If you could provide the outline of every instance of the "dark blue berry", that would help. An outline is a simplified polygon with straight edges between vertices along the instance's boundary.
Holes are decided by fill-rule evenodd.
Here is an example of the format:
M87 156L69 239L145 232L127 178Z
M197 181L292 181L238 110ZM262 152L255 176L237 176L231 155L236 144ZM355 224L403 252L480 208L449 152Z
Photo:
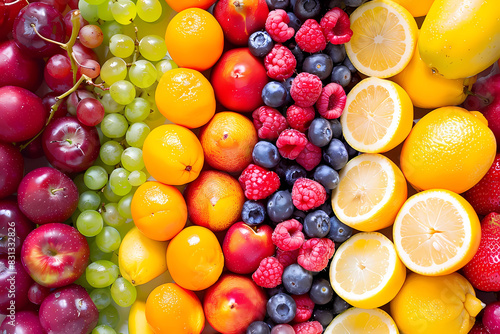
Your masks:
M319 15L321 11L321 5L320 0L297 0L293 8L295 14L298 18L304 22L305 20L314 18L318 16L320 16Z
M302 224L304 223L304 220L307 214L303 211L296 209L295 209L292 215L292 218L297 220L298 221Z
M330 121L331 128L332 130L333 138L335 138L340 139L342 136L342 127L340 122L339 119L333 119L331 120Z
M295 57L297 63L296 68L297 70L301 70L305 57L304 53L303 52L298 46L295 42L290 42L292 43L288 43L287 46Z
M329 43L328 43L325 49L325 53L327 53L331 58L334 64L342 63L346 56L346 53L344 44L336 45Z
M267 295L269 298L279 293L286 293L286 291L283 286L284 285L278 285L277 287L271 288L265 288L264 290L266 291Z
M347 303L347 302L337 295L336 295L334 299L333 306L333 314L338 314L352 307L351 305Z
M267 213L271 221L276 222L281 222L288 219L292 216L294 208L292 198L290 192L286 190L282 190L274 193L269 199L267 203Z
M282 277L283 284L287 292L291 293L289 294L299 295L307 293L310 289L313 281L313 276L311 272L303 268L298 264L292 264L287 267L284 270Z
M338 65L333 68L333 69L331 73L331 82L337 83L343 87L346 87L350 83L352 78L352 74L351 72L346 66L342 65Z
M333 319L333 314L331 310L319 309L315 309L313 313L313 320L316 321L320 322L324 329L325 328L330 324Z
M320 305L324 305L330 302L333 298L334 292L328 280L321 278L314 280L309 292L309 296L314 303Z
M322 238L329 234L328 233L330 228L330 219L327 213L321 210L315 210L314 212L308 213L304 220L304 232L307 237L312 238Z
M293 12L287 12L287 15L290 21L288 24L288 26L293 28L295 31L296 32L299 30L302 25L302 21L299 19L297 17Z
M258 31L253 33L249 37L248 44L249 50L254 56L259 57L263 57L267 55L272 49L274 45L274 43L270 35L265 31Z
M332 216L331 218L330 216L330 230L328 234L328 238L334 241L334 242L341 243L345 241L352 236L353 230L352 228L346 225L339 220L336 216Z
M266 4L268 5L269 10L279 9L283 9L284 10L289 6L290 2L290 0L266 0Z
M292 76L288 78L284 81L285 89L286 87L287 91L290 91L294 78L295 80L295 75Z
M329 216L333 215L333 211L331 203L331 201L326 200L328 201L326 201L318 208L328 214L328 216Z
M350 146L345 139L342 139L342 141L344 144L346 148L350 159L358 155L359 153L359 152Z
M285 104L287 95L286 87L282 83L275 81L271 81L266 84L263 89L261 96L265 105L275 108L277 108Z
M317 181L325 187L325 189L333 190L334 189L338 186L339 182L339 175L337 171L330 167L326 165L319 165L315 170L314 172L313 179Z
M333 62L329 55L325 54L321 54L317 53L307 57L304 61L302 67L302 71L310 73L318 76L322 80L328 78L332 72L333 66Z
M348 161L348 153L346 148L344 144L338 139L335 138L331 140L329 145L326 150L323 151L323 158L333 169L338 170L342 169L346 165Z
M351 73L353 73L353 74L357 72L357 70L352 63L349 58L350 57L345 57L344 61L341 63L348 68Z
M331 140L333 135L330 122L323 118L319 117L314 119L311 123L308 130L308 138L311 143L319 147L323 147L327 145Z
M252 152L252 156L254 163L262 167L267 168L274 168L279 162L281 158L277 147L273 144L269 142L265 141L259 141L254 147Z
M290 168L285 171L285 180L288 186L292 189L293 185L298 178L302 178L307 176L307 171L301 166L297 164L293 164L295 165L290 166Z
M344 0L345 5L351 7L358 7L366 2L368 0Z
M246 331L246 334L270 334L270 330L269 325L262 321L253 321L249 326Z
M266 307L267 313L274 322L279 324L283 323L287 323L291 321L295 317L296 313L296 304L292 297L284 293L280 293L273 296L268 300Z
M266 215L266 210L264 204L251 200L246 200L243 205L241 215L243 222L251 226L258 225L264 222Z

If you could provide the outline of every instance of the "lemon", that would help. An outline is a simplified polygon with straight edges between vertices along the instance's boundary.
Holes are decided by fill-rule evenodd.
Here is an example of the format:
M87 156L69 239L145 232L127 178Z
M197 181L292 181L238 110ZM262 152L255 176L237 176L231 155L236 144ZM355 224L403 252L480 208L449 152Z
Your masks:
M119 249L118 261L120 270L122 276L134 285L140 285L148 282L155 278L167 270L166 257L166 253L168 242L157 241L149 239L139 231L137 227L133 227L126 235L123 239Z
M393 222L400 208L407 198L407 184L401 171L391 160L384 156L377 154L362 154L350 160L339 174L340 180L338 187L332 192L332 208L338 218L345 224L355 229L363 231L375 231L390 226Z
M344 136L349 145L359 151L369 153L379 153L386 152L403 142L410 132L413 124L413 106L410 97L398 84L388 80L371 77L360 81L347 95L346 104L341 117L341 122Z
M393 243L381 233L375 232L362 232L354 235L342 244L335 253L330 266L330 281L333 289L339 296L353 306L366 309L379 307L389 302L394 298L405 281L406 269L397 254Z
M384 334L399 334L398 330L394 321L386 312L378 308L370 309L362 309L353 307L336 316L326 329L325 328L324 334L344 334L361 333Z
M146 305L145 301L137 299L133 304L130 309L129 313L128 322L128 333L131 334L154 334L154 333L147 323L145 312Z
M486 174L494 160L496 152L496 142L493 133L481 119L465 109L457 107L444 107L433 110L420 119L410 133L403 145L400 158L401 168L406 178L411 185L418 190L435 189L446 189L459 193L464 192L472 187Z
M430 333L449 334L467 334L474 324L476 316L484 306L476 297L473 287L464 277L457 273L437 277L423 276L412 272L408 277L398 294L390 303L390 312L400 331L406 334L426 334Z
M409 11L414 17L418 17L425 16L429 10L434 1L435 0L392 0L395 2L401 5Z
M408 10L393 1L387 0L374 0L361 5L352 13L350 17L353 34L350 41L345 44L347 55L357 70L366 75L386 78L399 73L409 62L416 46L418 28L415 20Z
M397 216L393 228L393 238L399 257L409 269L420 274L429 275L443 275L451 273L459 269L472 259L479 246L481 235L480 221L472 206L462 197L450 191L437 189L438 190L428 190L415 194L405 202Z

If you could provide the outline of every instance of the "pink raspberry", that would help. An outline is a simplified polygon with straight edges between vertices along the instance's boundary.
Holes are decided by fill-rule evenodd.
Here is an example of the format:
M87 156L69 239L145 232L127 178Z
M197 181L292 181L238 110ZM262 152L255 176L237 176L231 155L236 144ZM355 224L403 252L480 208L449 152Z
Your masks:
M279 43L283 43L293 37L295 32L293 28L288 26L290 20L287 14L284 10L280 9L270 11L266 20L265 28L273 40Z
M292 128L297 130L301 132L305 132L309 127L309 126L315 117L315 109L312 107L300 107L294 104L287 108L286 117L288 123Z
M286 119L280 112L273 108L266 106L262 106L255 110L252 114L253 122L258 134L259 139L269 140L273 141L277 139L280 133L288 127Z
M302 224L298 221L294 219L290 219L282 222L277 225L274 230L272 234L272 240L275 245L280 249L286 251L291 251L296 250L300 248L304 242L305 238L302 232Z
M302 151L297 157L296 162L303 167L308 171L310 171L316 167L321 162L322 156L322 152L321 148L320 148L309 142L308 142L306 146Z
M297 64L296 59L290 50L286 47L280 44L276 44L270 52L266 56L264 60L264 64L267 71L267 74L270 78L281 81L289 78L293 74Z
M298 178L294 184L292 190L292 200L295 207L300 210L305 211L318 207L324 203L326 199L326 191L324 187L319 183L313 180L305 178Z
M292 98L295 102L297 106L302 107L310 107L314 105L320 96L322 92L322 83L320 78L316 75L305 72L300 72L294 79L291 86L290 93Z
M276 253L276 257L278 260L283 266L285 268L292 264L297 263L297 258L299 253L299 249L298 249L291 251L286 251L282 250L279 248L277 248Z
M314 308L315 304L311 299L308 294L301 295L291 295L296 304L296 314L293 320L293 322L297 323L301 323L306 321L310 319L313 313Z
M252 274L252 278L256 284L262 287L267 288L274 288L282 283L283 265L274 257L269 257L262 259L256 271Z
M299 251L299 255L297 261L300 266L309 271L318 272L324 269L328 266L329 259L333 256L335 249L335 245L333 241L327 238L313 238L306 241L302 246Z
M348 14L341 9L336 7L326 13L320 21L320 25L322 29L324 35L329 42L333 44L343 44L349 42L354 32L350 28L350 20Z
M310 322L305 322L293 325L293 329L295 330L295 334L321 334L323 331L323 326L317 321L308 321Z
M325 49L327 43L322 29L320 25L316 20L312 19L307 19L302 25L295 35L295 39L297 44L302 51L310 53L315 53L321 51Z
M316 107L319 114L323 117L327 119L334 119L340 117L342 113L346 103L346 94L344 88L340 85L336 83L328 83L323 89L319 98L316 103Z
M245 196L251 200L258 200L266 198L276 191L277 191L280 186L280 180L278 175L274 172L253 164L249 164L243 171L238 180L243 189Z
M276 142L276 145L282 157L293 160L299 155L306 146L308 142L307 138L304 133L298 131L293 129L288 129L281 132Z

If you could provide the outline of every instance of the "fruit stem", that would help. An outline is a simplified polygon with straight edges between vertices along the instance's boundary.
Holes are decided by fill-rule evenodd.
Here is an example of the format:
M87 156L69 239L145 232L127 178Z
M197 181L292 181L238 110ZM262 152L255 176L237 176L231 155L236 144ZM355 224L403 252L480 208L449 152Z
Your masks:
M50 191L53 196L54 194L55 196L56 192L65 190L65 188L54 188L56 189L51 189Z
M63 43L56 41L50 39L43 36L38 32L36 27L34 23L31 23L30 25L33 29L36 34L37 35L43 40L47 41L48 42L56 44L63 48L64 48L64 43Z
M17 0L12 2L3 4L6 6L7 6L16 4L20 2L25 2L27 6L30 3L26 0Z
M490 100L487 98L483 96L473 92L467 87L464 87L464 93L467 95L473 96L478 98L478 99L482 100L484 104L488 105L490 104Z
M138 57L140 53L139 48L138 29L134 22L132 20L132 22L134 26L135 40L134 42L135 46L135 52L133 56L133 59L132 64L136 62L137 58Z

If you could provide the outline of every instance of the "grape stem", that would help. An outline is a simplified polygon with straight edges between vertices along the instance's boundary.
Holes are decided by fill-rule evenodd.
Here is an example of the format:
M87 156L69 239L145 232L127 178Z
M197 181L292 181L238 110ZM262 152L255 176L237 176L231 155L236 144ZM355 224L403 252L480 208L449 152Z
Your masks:
M3 4L6 6L8 6L13 5L21 2L25 2L27 6L30 3L26 0L17 0L12 2Z

